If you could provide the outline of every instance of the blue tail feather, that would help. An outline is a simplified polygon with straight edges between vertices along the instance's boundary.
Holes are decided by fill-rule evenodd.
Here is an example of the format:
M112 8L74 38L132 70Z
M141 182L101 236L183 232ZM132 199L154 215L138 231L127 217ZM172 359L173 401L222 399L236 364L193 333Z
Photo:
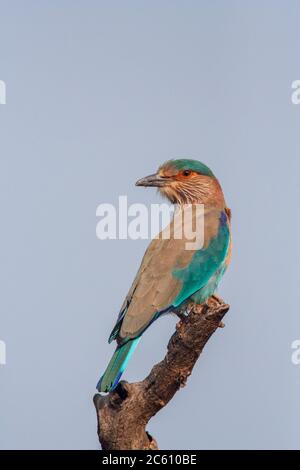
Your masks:
M114 389L117 385L120 379L122 374L127 366L128 362L138 343L141 337L139 337L125 343L125 344L118 346L108 365L106 370L97 385L98 392L108 392Z

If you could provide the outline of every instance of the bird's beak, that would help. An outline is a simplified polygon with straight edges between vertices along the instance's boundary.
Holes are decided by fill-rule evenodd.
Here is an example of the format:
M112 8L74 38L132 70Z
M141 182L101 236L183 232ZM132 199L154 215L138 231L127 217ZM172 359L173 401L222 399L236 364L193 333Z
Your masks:
M154 175L150 175L139 180L135 183L137 185L136 186L155 187L161 187L166 185L167 179L167 178L162 177L157 174L152 174Z

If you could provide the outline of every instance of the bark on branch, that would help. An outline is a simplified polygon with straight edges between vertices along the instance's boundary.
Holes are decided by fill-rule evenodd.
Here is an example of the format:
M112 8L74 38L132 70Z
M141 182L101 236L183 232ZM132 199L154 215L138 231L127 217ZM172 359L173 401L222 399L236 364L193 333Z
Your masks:
M172 336L168 344L167 353L164 359L153 367L150 373L143 381L135 383L120 382L116 389L107 395L95 394L94 399L98 422L98 436L103 450L153 450L158 449L156 441L146 430L147 423L155 414L169 402L177 391L186 384L187 379L190 374L206 343L219 326L222 326L221 320L229 309L229 305L225 304L219 297L211 296L206 305L192 305L188 316L184 316L179 313L180 320L176 326L176 331Z

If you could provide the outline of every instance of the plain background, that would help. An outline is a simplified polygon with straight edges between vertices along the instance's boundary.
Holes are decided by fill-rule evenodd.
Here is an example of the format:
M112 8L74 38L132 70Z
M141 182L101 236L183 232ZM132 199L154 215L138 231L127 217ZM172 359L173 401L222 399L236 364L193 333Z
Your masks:
M134 187L135 180L155 171L159 164L172 157L189 156L207 163L219 178L233 213L234 260L222 283L220 293L231 305L224 329L217 332L207 346L186 386L151 422L148 428L163 449L224 449L299 448L299 401L300 367L291 363L291 342L300 338L299 301L299 145L300 106L291 104L291 83L300 77L299 54L299 2L291 0L107 1L82 0L0 1L0 6L0 79L7 83L7 105L0 105L0 206L1 222L0 271L0 338L7 344L7 364L0 367L0 447L6 449L99 449L96 433L96 417L92 402L96 383L115 348L106 342L124 297L129 288L148 242L144 240L99 241L96 237L96 208L101 202L117 203L119 195L127 195L130 202L161 202L155 191ZM125 374L127 380L143 379L153 364L162 358L176 319L167 316L154 324L145 334Z

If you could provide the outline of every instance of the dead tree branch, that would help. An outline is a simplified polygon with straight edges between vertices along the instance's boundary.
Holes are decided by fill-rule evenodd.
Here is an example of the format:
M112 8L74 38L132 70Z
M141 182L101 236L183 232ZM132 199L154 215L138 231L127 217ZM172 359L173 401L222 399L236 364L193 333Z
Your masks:
M187 379L191 373L195 364L208 340L218 327L222 325L221 320L229 309L229 306L216 296L212 296L205 305L193 305L188 316L180 316L180 320L176 326L176 331L172 336L169 342L165 358L153 367L150 373L143 381L135 383L120 382L116 389L107 395L96 394L94 398L98 421L98 436L103 450L134 450L138 449L149 450L158 449L156 441L145 429L149 420L162 408L169 402L177 391L186 384Z

